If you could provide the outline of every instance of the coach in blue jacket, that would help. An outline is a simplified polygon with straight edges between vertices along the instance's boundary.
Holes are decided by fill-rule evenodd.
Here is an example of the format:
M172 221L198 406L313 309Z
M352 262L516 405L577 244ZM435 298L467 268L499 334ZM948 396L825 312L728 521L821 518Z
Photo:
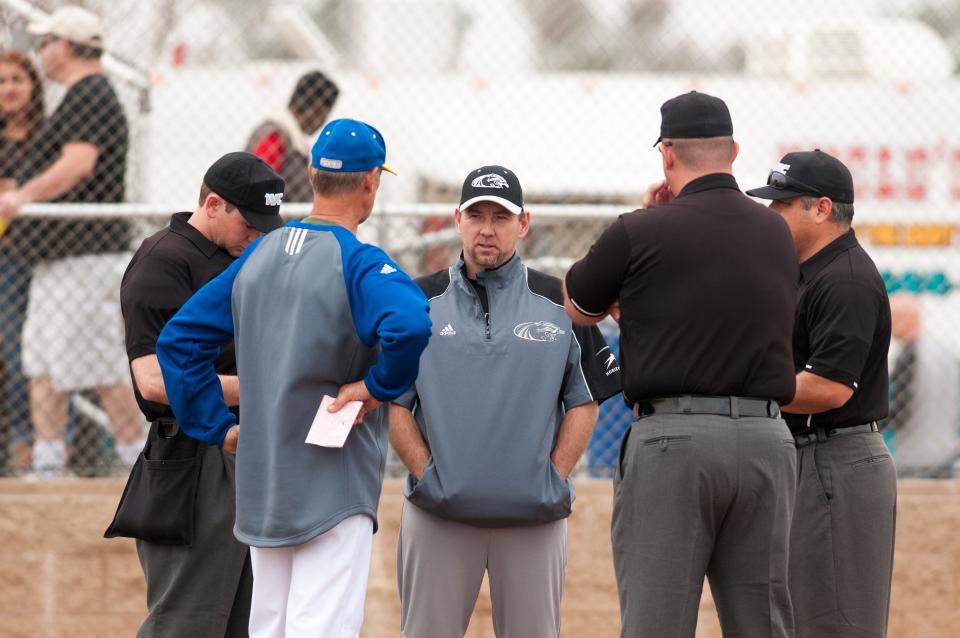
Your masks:
M199 291L165 327L158 343L158 355L170 402L182 428L190 435L217 446L236 420L225 404L213 365L220 343L234 338L242 403L236 465L237 503L236 538L250 546L254 580L250 636L359 636L388 437L385 402L395 399L415 381L420 355L430 335L429 307L422 292L380 248L357 241L356 228L371 215L385 160L384 138L372 127L356 120L335 120L324 128L312 150L310 174L315 196L311 216L270 233L249 248L224 273ZM336 396L335 410L351 399L362 401L361 423L352 430L342 448L325 448L304 443L323 395Z
M517 175L501 166L484 166L467 175L455 219L464 245L461 259L447 269L416 280L429 298L434 332L423 356L417 384L391 406L391 441L410 472L401 525L398 555L402 634L406 638L461 638L467 627L486 570L489 574L495 632L500 638L558 636L566 559L566 525L574 495L569 475L588 442L597 418L599 402L620 391L619 365L596 327L576 328L564 312L560 280L525 267L516 251L518 240L527 234L530 222Z

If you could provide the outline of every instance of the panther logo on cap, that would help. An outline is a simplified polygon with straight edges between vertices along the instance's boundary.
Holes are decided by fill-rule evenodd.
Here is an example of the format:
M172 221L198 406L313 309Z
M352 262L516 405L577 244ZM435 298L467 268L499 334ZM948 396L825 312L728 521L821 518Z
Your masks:
M527 340L541 342L556 342L558 336L566 333L559 326L547 321L520 322L513 330L515 336Z
M471 186L475 188L491 188L502 189L509 188L509 184L503 176L495 173L489 173L476 178L471 182Z

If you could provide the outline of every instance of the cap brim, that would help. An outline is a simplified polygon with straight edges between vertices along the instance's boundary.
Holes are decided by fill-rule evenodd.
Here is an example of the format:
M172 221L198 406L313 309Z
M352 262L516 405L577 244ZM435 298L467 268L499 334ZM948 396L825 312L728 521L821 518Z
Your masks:
M396 176L398 175L398 173L386 164L384 164L380 166L384 171L388 172Z
M253 213L238 207L237 208L248 224L257 230L265 234L284 226L285 222L280 215L266 215L258 213Z
M771 186L764 186L746 191L746 194L753 197L770 200L784 200L802 196L814 196L814 194L792 189L778 189Z
M486 201L496 203L502 206L509 211L515 214L519 215L523 213L523 209L507 199L490 195L480 195L472 198L460 203L459 209L462 211L468 208L476 203Z
M47 21L30 22L26 29L27 33L34 36L51 35L51 24Z

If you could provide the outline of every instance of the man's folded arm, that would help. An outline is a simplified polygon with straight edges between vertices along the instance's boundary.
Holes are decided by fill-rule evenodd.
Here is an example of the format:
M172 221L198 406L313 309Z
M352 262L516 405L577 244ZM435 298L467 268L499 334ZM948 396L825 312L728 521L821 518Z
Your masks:
M573 322L579 325L590 325L598 323L609 313L612 306L617 302L630 256L630 246L621 216L603 232L585 256L574 264L567 273L563 280L564 307Z
M220 445L229 429L236 424L236 419L226 403L215 365L222 344L233 339L232 294L233 284L245 260L259 244L259 240L250 245L242 255L226 270L197 291L164 327L157 342L157 355L168 400L181 428L187 435L212 445Z
M413 385L418 375L420 355L427 345L431 332L431 322L429 316L429 304L421 289L380 250L369 246L367 250L357 252L349 275L348 292L352 313L359 338L370 347L379 341L381 354L363 379L369 392L379 401L392 401Z

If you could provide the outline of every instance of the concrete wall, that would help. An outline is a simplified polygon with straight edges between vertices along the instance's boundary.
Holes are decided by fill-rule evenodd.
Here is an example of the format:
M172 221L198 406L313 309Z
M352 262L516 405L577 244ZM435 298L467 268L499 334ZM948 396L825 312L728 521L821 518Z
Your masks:
M102 533L113 514L123 483L116 480L81 480L35 483L0 479L0 638L130 638L145 613L143 582L132 541L125 539L103 540ZM890 637L954 638L960 631L960 481L902 481L900 485L899 516ZM609 537L611 483L586 481L577 484L578 497L570 523L569 564L563 608L562 636L601 638L618 636L619 620ZM395 577L395 545L402 501L400 481L388 481L381 505L381 530L375 538L363 636L367 638L395 638L399 632L399 608ZM482 593L468 633L469 638L493 638L489 599ZM703 598L698 638L721 636L709 596Z

